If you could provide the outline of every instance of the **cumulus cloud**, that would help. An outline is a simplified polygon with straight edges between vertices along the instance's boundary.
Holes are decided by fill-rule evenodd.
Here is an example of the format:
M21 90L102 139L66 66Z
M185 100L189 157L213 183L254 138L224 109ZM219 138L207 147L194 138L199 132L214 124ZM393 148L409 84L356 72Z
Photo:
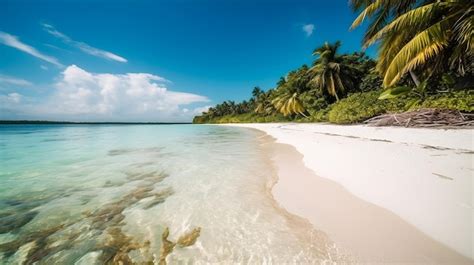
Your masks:
M75 65L70 65L63 71L53 86L54 90L48 98L42 102L33 106L23 106L19 104L12 108L24 112L28 112L32 115L36 115L43 119L86 120L119 121L190 121L194 113L186 105L209 101L206 97L190 93L171 91L165 86L170 83L162 77L146 73L128 73L124 74L94 73L89 72ZM3 95L3 101L8 100L12 105L14 96L10 95Z
M86 53L94 56L116 61L126 63L127 59L115 54L108 51L102 50L91 46L86 43L73 40L70 37L59 31L51 25L43 23L42 25L44 30L53 36L61 40L65 43L75 47Z
M0 43L14 48L24 52L45 61L60 67L64 66L55 58L51 56L46 55L40 52L35 48L24 43L19 40L19 38L13 35L0 31Z
M302 29L305 33L307 37L311 36L313 33L315 27L314 24L306 24L302 26Z
M200 108L195 106L209 101L207 97L191 93L173 91L168 89L169 81L162 77L146 73L127 73L123 74L95 73L90 72L75 65L71 65L65 68L63 72L56 78L56 82L51 85L51 90L47 97L39 98L30 98L16 93L0 94L0 118L7 119L11 118L26 119L57 120L86 121L191 121L192 117L203 110L207 110L208 106Z
M0 75L0 84L2 83L11 85L20 86L31 86L32 84L32 83L26 80L18 78L2 75Z

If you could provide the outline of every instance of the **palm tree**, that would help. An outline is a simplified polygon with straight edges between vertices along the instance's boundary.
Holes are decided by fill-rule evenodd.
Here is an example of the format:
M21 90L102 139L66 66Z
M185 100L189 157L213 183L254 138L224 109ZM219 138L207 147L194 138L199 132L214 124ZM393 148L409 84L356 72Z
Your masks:
M256 99L257 98L263 93L263 90L259 87L257 86L253 88L252 93L252 97Z
M306 91L310 89L308 86L309 78L308 71L308 67L305 65L296 70L289 73L286 78L280 78L277 88L275 92L275 96L271 102L275 108L277 110L285 116L293 115L293 114L306 116L305 113L306 111L300 98L302 94Z
M472 72L474 53L474 2L470 0L417 1L413 0L377 0L373 1L361 0L351 0L354 9L362 10L359 16L354 22L351 28L357 27L367 18L372 19L364 39L364 48L380 41L379 50L379 60L377 64L377 70L383 74L384 78L383 84L387 87L395 85L406 73L410 73L416 85L420 84L415 71L431 74L437 72L442 72L448 69L454 70L463 75L467 72Z
M323 46L314 49L313 55L318 57L314 62L314 66L308 70L311 76L309 84L314 85L322 91L326 90L328 94L336 98L337 102L340 98L338 93L342 93L346 90L354 86L351 73L355 71L351 65L342 63L344 57L337 55L337 51L342 44L338 41L330 45L327 41Z
M256 100L256 107L254 111L259 114L263 114L268 115L274 113L275 109L272 104L271 96L273 91L274 90L269 90L269 91L261 93Z
M283 93L272 100L272 103L277 110L285 116L288 116L294 114L300 114L306 117L305 113L306 111L302 103L299 98L299 94L295 92L294 93L288 92L290 91L285 91L285 93Z

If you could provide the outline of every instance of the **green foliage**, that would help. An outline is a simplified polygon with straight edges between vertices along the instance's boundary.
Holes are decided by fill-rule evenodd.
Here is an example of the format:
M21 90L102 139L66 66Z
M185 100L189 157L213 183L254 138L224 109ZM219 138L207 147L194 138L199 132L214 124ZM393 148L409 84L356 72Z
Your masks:
M319 90L311 90L301 94L300 98L302 103L306 109L309 113L309 114L314 115L312 114L328 107L329 104L326 98L321 94Z
M259 96L255 98L255 105L254 112L258 114L265 115L270 115L276 112L276 110L273 105L272 102L272 94L273 96L275 90L271 89L266 92L263 92L258 95Z
M261 115L254 113L244 113L246 114L230 115L225 115L220 117L216 117L206 121L205 123L212 123L216 124L227 123L256 123L279 122L285 122L290 121L290 119L280 114L270 115Z
M399 112L419 108L436 108L455 109L469 112L473 112L474 98L472 90L453 91L457 89L463 89L474 86L472 74L463 76L456 71L446 71L442 74L434 74L431 70L423 72L416 68L417 72L409 71L413 80L412 84L408 75L403 75L389 78L398 82L398 87L392 87L386 91L381 90L383 81L379 65L363 53L341 54L336 53L341 43L337 42L333 44L327 43L315 50L313 55L318 56L310 69L305 65L280 78L275 87L265 91L256 86L252 91L252 95L249 100L237 103L233 101L225 101L212 107L201 115L194 118L193 123L238 123L295 121L296 122L328 122L344 124L360 122L377 115L389 112ZM390 49L391 43L394 50L401 49L404 39L393 39L400 42L392 42L384 40L382 49ZM388 55L379 60L378 64L385 65L393 59ZM350 0L359 3L361 8L366 8L364 3L357 0ZM371 28L372 34L376 34L380 29ZM417 74L425 80L420 83ZM382 22L381 27L387 26ZM404 13L408 10L402 8ZM414 82L417 86L413 87Z
M333 123L344 124L361 122L375 116L386 113L400 112L422 108L433 108L458 110L466 112L474 112L474 90L460 90L455 92L439 93L422 98L417 94L413 92L395 97L382 100L378 99L380 95L380 91L374 91L362 93L355 93L340 101L332 105L328 118L329 122Z
M323 91L339 100L340 96L347 92L349 90L355 88L354 75L357 71L357 70L353 63L350 63L350 59L345 56L338 55L338 50L341 44L338 40L334 43L330 44L328 42L314 50L313 55L319 57L313 62L314 66L309 70L311 77L309 84L322 91Z
M412 89L412 88L405 86L400 86L402 87L397 87L389 89L387 89L381 93L378 99L380 100L391 99L396 98L409 93Z
M376 90L380 90L382 87L382 83L383 81L380 75L375 69L371 69L362 79L359 88L361 92L366 92Z
M406 104L410 98L405 97L395 98L396 99L379 100L380 91L369 91L371 92L355 93L333 104L328 116L328 120L332 123L345 124L361 122L372 117L389 112L400 112L406 110Z
M203 124L208 122L208 121L207 117L203 115L198 115L200 116L196 116L194 117L192 122L195 124Z
M294 94L285 93L275 98L272 102L272 103L277 110L285 116L289 116L293 114L297 114L305 116L306 109L303 106L299 98L299 94L295 92Z
M331 110L331 106L324 109L322 109L313 113L308 121L313 122L328 122L329 120L329 119L328 115Z
M271 102L274 108L279 112L285 116L295 116L299 115L306 116L306 110L301 100L301 96L304 92L309 90L310 88L308 85L309 80L308 69L306 65L304 65L295 71L291 71L286 78L282 78L278 83L278 87L276 89L273 94L273 98Z
M429 96L420 104L411 108L428 108L449 109L458 110L468 112L474 112L474 90L473 89L469 90L463 90L445 93L441 93Z
M378 43L378 49L379 59L376 67L384 76L384 86L389 87L396 85L408 72L414 77L414 72L421 73L426 79L427 75L443 73L450 69L462 75L473 72L474 44L473 32L474 8L473 0L429 1L403 0L379 0L375 1L359 0L351 0L350 3L355 11L360 11L359 15L354 21L351 28L357 27L365 20L369 22L363 42L365 47Z
M474 112L474 89L469 89L443 93L439 93L427 96L423 100L416 94L412 92L397 97L381 100L379 98L381 91L373 91L358 93L354 93L343 99L331 105L322 102L320 97L313 103L315 107L311 110L309 116L296 119L286 117L281 114L263 115L253 113L249 113L234 115L226 115L209 119L204 116L196 116L193 121L195 123L255 123L296 121L299 122L328 122L340 124L347 124L361 122L375 116L386 113L396 112L400 112L422 108L433 108L458 110L466 112ZM306 96L310 96L309 92Z

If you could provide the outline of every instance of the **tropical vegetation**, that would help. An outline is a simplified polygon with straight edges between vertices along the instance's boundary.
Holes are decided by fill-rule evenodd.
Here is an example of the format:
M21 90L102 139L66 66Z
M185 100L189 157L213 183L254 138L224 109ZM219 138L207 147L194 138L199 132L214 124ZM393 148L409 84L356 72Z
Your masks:
M417 1L413 0L350 0L353 11L360 13L349 28L353 29L358 27L363 23L368 23L362 43L362 49L375 44L378 54L377 59L370 58L363 52L339 54L341 42L325 43L313 51L314 60L311 66L304 65L280 78L275 87L265 91L258 87L253 88L251 99L238 103L228 101L218 104L194 119L194 123L251 122L263 122L286 121L347 123L360 122L380 114L426 108L452 109L474 113L474 1L458 0Z

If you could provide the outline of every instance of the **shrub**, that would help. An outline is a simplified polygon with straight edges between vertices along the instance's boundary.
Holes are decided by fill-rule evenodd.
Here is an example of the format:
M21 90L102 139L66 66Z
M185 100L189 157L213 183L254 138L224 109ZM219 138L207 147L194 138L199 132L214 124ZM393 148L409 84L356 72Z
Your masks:
M369 92L355 93L333 104L328 114L328 120L332 123L344 124L360 122L375 116L388 112L400 112L406 110L406 104L408 100L408 97L402 97L394 99L381 100L377 99L382 91L371 91Z
M244 113L246 114L230 115L226 115L219 117L215 117L205 122L208 123L218 123L216 124L223 123L256 123L279 122L285 122L290 120L291 119L280 114L270 115L261 115L254 113Z
M359 87L361 92L366 92L370 91L379 90L383 87L382 86L383 81L380 75L380 74L375 71L371 71L370 73L365 76L364 77L361 82Z
M328 114L331 109L331 106L330 106L328 107L327 107L311 113L311 117L310 115L309 120L311 122L328 122Z
M467 90L455 91L447 93L441 93L434 95L428 96L425 101L418 105L412 107L412 109L417 108L430 108L447 109L458 110L468 112L474 112L474 90L470 89L472 90Z
M303 103L304 108L311 114L312 113L320 110L326 108L329 104L325 98L324 97L320 90L316 89L317 90L313 90L307 91L301 94L300 98L302 103Z

